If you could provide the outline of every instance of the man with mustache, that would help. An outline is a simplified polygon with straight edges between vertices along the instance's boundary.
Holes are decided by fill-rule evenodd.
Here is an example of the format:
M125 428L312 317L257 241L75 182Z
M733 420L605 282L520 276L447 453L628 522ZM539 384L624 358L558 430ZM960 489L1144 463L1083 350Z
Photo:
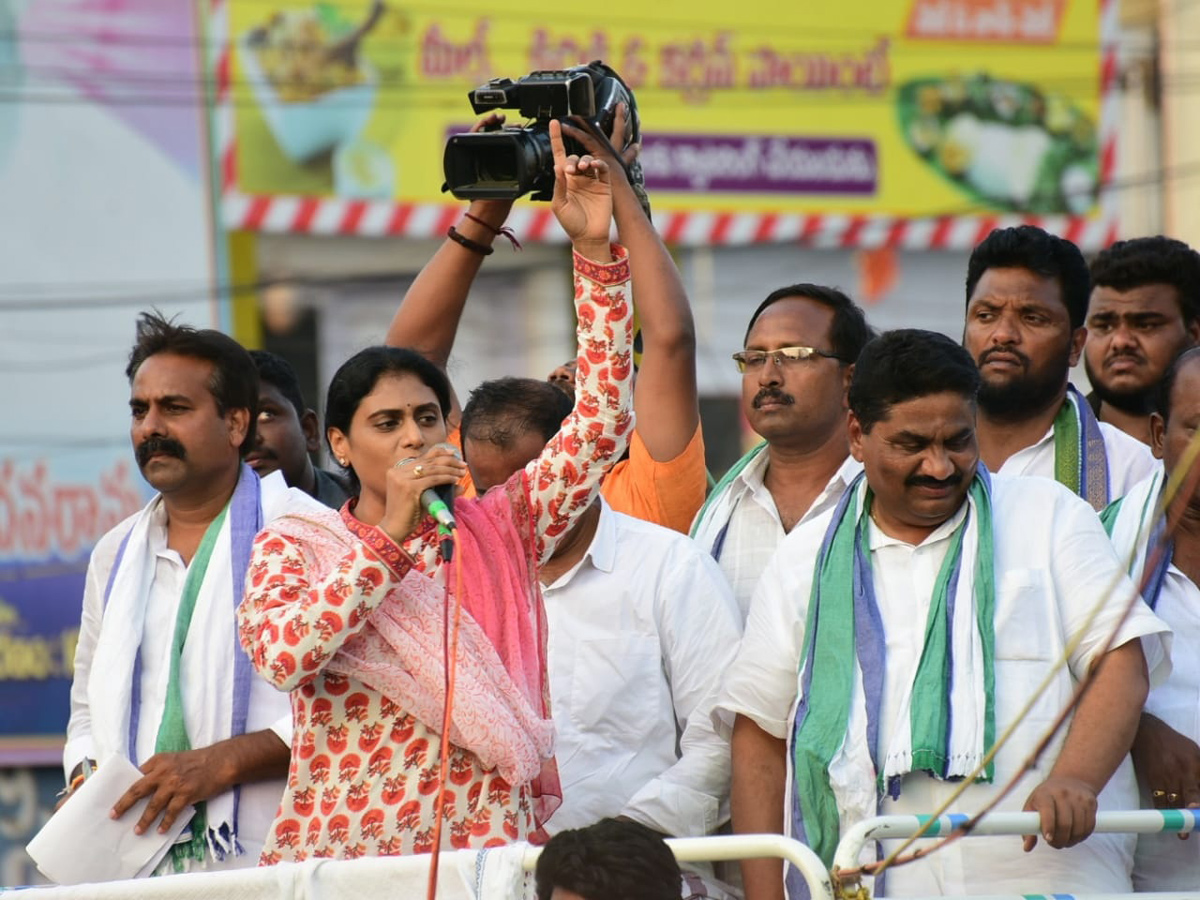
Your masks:
M327 506L338 509L350 498L350 486L345 476L327 471L314 465L311 456L320 450L320 423L316 413L304 403L295 371L285 358L267 351L253 349L250 353L259 376L258 414L253 445L246 457L246 463L261 477L280 470L288 485L298 488Z
M109 815L119 819L140 799L149 797L147 809L128 826L140 834L154 827L163 834L180 829L184 810L194 805L185 840L174 845L158 869L162 872L255 865L284 787L292 729L289 699L256 675L235 641L235 618L254 535L284 507L321 507L305 494L288 489L279 474L260 479L242 460L253 443L259 379L248 353L224 333L176 325L155 314L142 314L126 372L130 382L131 438L140 471L158 493L144 509L109 531L94 548L87 574L64 759L69 791L73 792L99 761L121 754L139 766L143 775L117 802Z
M848 393L850 451L864 467L831 515L803 523L784 539L760 580L739 654L728 672L716 715L732 728L732 816L736 833L782 832L805 841L828 864L844 830L874 815L928 813L947 800L965 777L973 779L952 809L976 814L1013 780L1083 678L1092 682L1070 721L997 809L1040 813L1039 836L1019 837L967 838L941 848L922 860L889 870L872 893L888 897L1045 892L1129 893L1132 835L1092 835L1096 810L1136 807L1136 785L1128 756L1151 675L1165 674L1168 628L1141 602L1092 509L1068 490L1048 479L991 476L980 462L975 426L980 373L968 353L951 339L929 331L891 331L867 345L857 361ZM743 862L746 900L780 900L786 892L778 860ZM1011 725L1014 734L989 763L984 756ZM802 882L791 873L786 894L797 900ZM863 861L877 859L873 844ZM1032 700L1043 680L1049 688Z
M1111 425L1098 421L1083 396L1069 383L1069 369L1077 363L1088 333L1084 325L1090 282L1085 260L1076 245L1034 226L995 229L971 254L966 283L967 308L963 344L980 369L978 436L981 457L992 471L1008 475L1034 475L1058 480L1100 510L1158 467L1148 447Z
M743 615L747 614L757 581L779 542L797 525L830 511L847 485L858 474L859 464L848 456L845 394L857 355L872 335L862 310L838 289L812 284L795 284L772 291L751 317L742 351L733 355L742 376L742 410L749 424L764 440L737 462L717 485L692 524L691 536L715 558L729 580Z
M1150 424L1159 384L1172 361L1184 350L1200 341L1200 254L1181 241L1157 235L1119 242L1098 254L1091 266L1092 293L1089 300L1084 363L1093 391L1087 398L1097 417L1149 445L1151 439Z

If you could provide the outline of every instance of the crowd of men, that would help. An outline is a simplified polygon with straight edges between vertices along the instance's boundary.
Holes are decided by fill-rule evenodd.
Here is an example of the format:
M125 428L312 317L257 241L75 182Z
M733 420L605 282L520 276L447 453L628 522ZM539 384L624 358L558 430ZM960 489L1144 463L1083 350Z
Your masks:
M914 329L875 334L862 310L838 288L799 282L766 293L732 359L742 374L742 413L762 440L707 491L692 318L678 272L619 164L608 166L617 239L624 248L643 344L631 402L637 420L625 455L609 459L600 494L572 521L538 571L548 628L545 663L563 804L545 824L551 836L615 817L667 836L776 832L804 840L828 866L847 827L875 814L932 812L953 796L952 811L1033 810L1041 816L1038 836L963 839L875 879L883 895L1120 892L1200 887L1200 845L1165 835L1092 834L1098 810L1200 807L1200 491L1191 478L1163 516L1164 484L1185 467L1200 411L1200 254L1166 237L1121 241L1088 263L1074 244L1030 226L996 230L973 251L967 270L962 341ZM285 790L293 808L321 806L330 788L286 780L292 756L311 756L287 698L253 670L234 630L253 538L299 490L334 509L357 496L355 473L314 466L323 431L285 359L146 316L130 361L132 440L140 470L159 495L98 543L88 573L64 767L69 791L85 780L102 748L131 756L144 774L111 811L118 818L143 797L151 801L132 828L170 830L188 805L199 811L162 871L256 864ZM466 464L460 497L502 490L514 471L532 467L573 410L574 364L544 379L510 378L477 386L464 411L451 396L446 422ZM445 369L472 282L510 212L505 201L475 201L405 295L385 338ZM728 869L696 868L668 878L687 897L802 897L803 880L769 858ZM350 774L345 754L327 784L369 773L404 721L346 722L360 745ZM364 788L364 812L326 836L284 835L333 856L361 855L376 812ZM431 790L424 756L382 794L400 799ZM356 716L350 698L333 710L304 705L308 717ZM1082 358L1092 389L1086 397L1068 379ZM664 896L648 876L623 896ZM544 897L590 896L568 879ZM473 846L470 833L446 833L442 846ZM895 848L888 840L863 852L866 865ZM1075 699L1062 727L1032 756ZM600 364L581 354L579 373Z

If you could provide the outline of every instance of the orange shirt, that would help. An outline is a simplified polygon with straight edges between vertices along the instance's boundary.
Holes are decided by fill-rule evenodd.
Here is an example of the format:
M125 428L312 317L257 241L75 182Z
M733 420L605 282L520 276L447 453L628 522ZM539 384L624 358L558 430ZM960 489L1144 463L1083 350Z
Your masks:
M628 459L620 461L607 474L602 482L601 493L613 510L687 534L693 519L704 501L707 484L703 437L699 426L686 448L675 459L659 463L651 457L635 428L631 436ZM476 492L469 473L459 481L464 498L474 497ZM461 429L455 426L448 436L448 441L461 448Z

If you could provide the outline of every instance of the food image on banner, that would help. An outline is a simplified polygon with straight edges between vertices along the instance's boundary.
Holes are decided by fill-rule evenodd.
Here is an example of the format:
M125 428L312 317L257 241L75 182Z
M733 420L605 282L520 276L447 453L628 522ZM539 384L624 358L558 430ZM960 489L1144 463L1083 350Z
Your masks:
M1061 94L1046 95L1034 85L994 79L983 73L967 78L919 79L900 86L897 104L901 127L910 147L934 170L961 187L965 194L981 204L1001 209L1039 213L1086 213L1095 205L1099 183L1096 128L1092 119Z
M636 94L642 128L641 163L657 216L740 216L741 240L770 239L772 217L801 215L804 234L815 219L897 222L954 218L1065 217L1047 224L1095 246L1104 242L1113 218L1103 190L1115 167L1115 102L1102 32L1115 26L1115 0L862 0L850 18L835 4L745 4L735 15L714 0L666 0L652 5L626 0L568 13L551 0L513 0L501 9L473 0L448 6L370 0L219 0L216 35L228 48L220 99L226 224L236 229L404 234L419 226L430 233L451 197L443 192L442 158L447 139L473 126L468 92L496 78L518 80L536 70L559 70L601 59L616 70ZM511 108L506 127L529 125ZM839 239L855 246L858 231Z

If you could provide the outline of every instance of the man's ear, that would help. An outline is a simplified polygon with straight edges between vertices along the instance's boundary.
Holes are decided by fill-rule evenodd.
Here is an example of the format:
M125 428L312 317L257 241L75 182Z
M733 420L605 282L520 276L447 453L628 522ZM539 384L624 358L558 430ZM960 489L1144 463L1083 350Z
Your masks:
M853 411L847 411L847 422L850 453L856 461L863 462L863 439L865 433L858 418Z
M855 364L851 363L843 367L843 408L848 410L848 393L855 368Z
M320 425L316 413L311 409L306 409L300 419L300 427L305 437L306 449L309 454L314 454L320 451Z
M1073 368L1077 365L1086 342L1088 332L1086 327L1081 326L1073 331L1071 338L1069 361L1069 366Z
M249 430L251 411L245 408L232 408L225 414L230 442L235 449L242 446Z
M1150 439L1150 445L1153 455L1158 459L1162 460L1165 450L1165 422L1161 414L1157 412L1152 412L1149 417Z

